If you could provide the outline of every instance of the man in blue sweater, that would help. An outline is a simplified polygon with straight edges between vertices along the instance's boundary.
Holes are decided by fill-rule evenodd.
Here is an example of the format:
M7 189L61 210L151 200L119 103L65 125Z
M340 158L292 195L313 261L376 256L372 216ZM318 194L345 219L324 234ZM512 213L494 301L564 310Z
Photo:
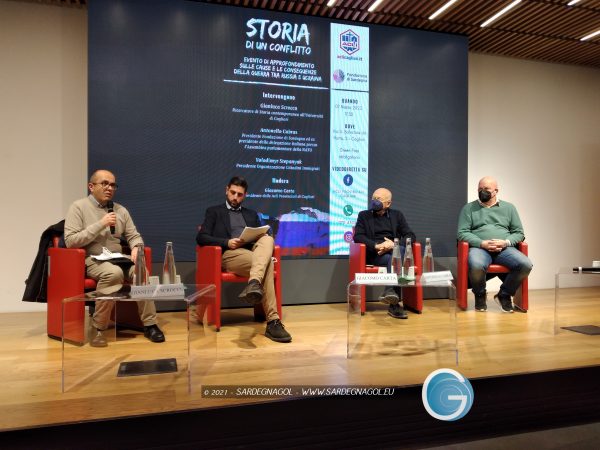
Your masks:
M511 203L498 199L498 183L493 177L487 176L478 181L478 200L466 204L462 209L459 216L457 237L459 241L465 241L469 243L468 265L469 271L469 279L475 298L475 309L482 312L487 310L486 281L487 270L490 264L499 264L505 266L511 271L507 274L500 277L503 281L499 292L494 298L499 304L503 312L513 313L512 297L523 281L529 274L532 268L532 264L528 257L519 251L516 246L525 239L522 224L516 209Z

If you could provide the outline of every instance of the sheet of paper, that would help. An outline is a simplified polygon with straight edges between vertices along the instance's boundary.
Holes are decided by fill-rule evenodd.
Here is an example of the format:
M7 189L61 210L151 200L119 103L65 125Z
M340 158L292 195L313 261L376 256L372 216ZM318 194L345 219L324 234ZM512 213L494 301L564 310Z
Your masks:
M258 227L252 228L254 227L245 227L240 237L244 242L254 242L263 235L267 233L269 229L269 224L264 226Z
M103 247L103 250L101 254L97 255L92 255L92 259L99 261L107 261L113 259L123 258L127 258L126 256L118 252L112 252L105 247Z

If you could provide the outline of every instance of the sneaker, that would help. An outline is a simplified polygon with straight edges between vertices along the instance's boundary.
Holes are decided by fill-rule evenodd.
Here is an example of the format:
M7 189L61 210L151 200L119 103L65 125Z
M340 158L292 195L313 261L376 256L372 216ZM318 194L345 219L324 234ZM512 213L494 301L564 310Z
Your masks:
M498 293L498 294L494 296L494 299L504 313L514 313L511 297L510 295L502 293Z
M291 335L286 331L284 326L278 318L267 323L265 334L266 337L276 342L287 343L292 341Z
M394 318L399 319L407 319L408 317L407 313L404 310L402 305L398 303L394 305L390 305L388 309L388 315L389 315Z
M247 285L239 296L240 299L243 300L251 305L255 305L261 303L264 294L262 286L259 281L255 279L250 279Z
M399 303L400 299L396 292L391 288L386 288L382 295L379 298L380 301L385 304L392 305L396 305Z
M484 292L484 294L475 296L475 310L478 311L483 312L487 311L487 296Z
M90 346L93 347L107 347L108 345L106 338L104 335L102 330L99 330L93 327L92 332L92 338L90 342Z

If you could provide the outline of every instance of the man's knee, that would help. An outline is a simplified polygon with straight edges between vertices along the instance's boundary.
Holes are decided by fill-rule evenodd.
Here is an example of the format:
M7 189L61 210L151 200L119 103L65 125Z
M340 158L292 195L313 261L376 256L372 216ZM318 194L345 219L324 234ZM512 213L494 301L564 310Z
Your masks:
M111 285L122 284L124 280L124 275L122 269L115 265L111 264L107 268L103 270L100 276L99 280L106 284Z
M259 244L266 247L270 246L272 249L274 246L274 240L272 236L268 235L263 235L262 237L258 239L257 244Z
M533 267L533 265L529 258L525 258L525 259L520 265L520 272L528 275L531 271Z

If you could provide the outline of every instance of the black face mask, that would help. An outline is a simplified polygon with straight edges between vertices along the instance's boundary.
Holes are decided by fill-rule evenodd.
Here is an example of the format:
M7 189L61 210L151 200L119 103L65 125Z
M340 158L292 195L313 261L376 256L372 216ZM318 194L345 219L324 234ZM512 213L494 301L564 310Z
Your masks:
M380 200L374 199L372 199L371 202L370 209L375 212L381 211L383 208L383 204Z
M491 199L492 195L492 193L486 190L479 190L478 195L479 199L482 203L486 203L487 202Z

